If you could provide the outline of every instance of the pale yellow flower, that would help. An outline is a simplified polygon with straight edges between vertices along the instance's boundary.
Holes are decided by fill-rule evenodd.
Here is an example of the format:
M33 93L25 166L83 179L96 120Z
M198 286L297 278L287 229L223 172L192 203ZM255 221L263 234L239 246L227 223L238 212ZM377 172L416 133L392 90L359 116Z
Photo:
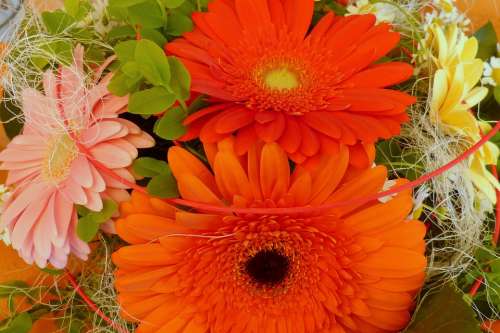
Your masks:
M479 122L470 110L482 101L488 93L488 88L477 86L483 74L483 60L476 58L479 42L473 37L467 37L455 24L444 29L437 25L433 25L431 29L432 58L436 68L434 75L430 108L430 114L431 120L438 123L445 133L452 135L458 135L462 137L472 145L481 139L481 133L487 133L491 128L485 123ZM499 148L494 144L490 142L483 146L468 159L469 168L466 173L478 191L482 192L492 203L496 202L496 190L500 188L499 182L490 172L487 166L496 164L499 156Z
M500 190L500 185L498 179L496 179L490 171L488 165L493 165L497 163L499 153L499 149L493 142L487 142L484 146L471 156L468 161L469 167L467 171L469 177L477 189L479 189L492 203L496 203L496 190Z
M383 22L394 23L396 19L399 12L397 7L387 3L377 2L373 3L368 0L358 0L346 7L347 11L346 16L352 15L363 14L375 14L378 23Z

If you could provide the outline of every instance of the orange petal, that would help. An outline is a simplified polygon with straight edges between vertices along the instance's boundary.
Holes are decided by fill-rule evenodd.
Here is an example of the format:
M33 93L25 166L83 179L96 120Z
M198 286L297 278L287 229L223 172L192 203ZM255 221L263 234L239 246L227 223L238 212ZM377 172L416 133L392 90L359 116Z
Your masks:
M260 166L260 181L262 192L264 199L271 199L276 201L284 196L288 191L290 179L290 174L288 160L286 155L279 145L274 143L264 145L261 155Z

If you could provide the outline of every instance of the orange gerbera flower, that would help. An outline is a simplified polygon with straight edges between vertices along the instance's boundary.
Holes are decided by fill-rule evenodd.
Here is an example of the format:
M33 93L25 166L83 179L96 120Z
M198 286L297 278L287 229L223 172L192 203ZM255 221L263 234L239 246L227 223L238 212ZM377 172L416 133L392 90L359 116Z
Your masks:
M421 222L406 220L412 206L412 198L409 192L400 193L391 199L335 209L326 214L303 216L215 215L178 210L158 199L134 191L131 201L121 205L121 217L117 223L117 233L132 245L123 247L113 254L113 261L118 266L116 285L124 315L140 322L137 333L169 332L185 333L258 332L292 333L353 332L397 332L408 324L413 296L423 283L426 260L423 254L425 227ZM223 141L213 159L214 176L199 160L182 148L174 147L169 150L169 161L183 198L211 204L247 207L262 207L315 205L378 192L384 185L387 175L385 167L368 169L356 178L346 181L344 177L349 157L348 148L342 147L336 156L324 156L314 168L296 167L291 175L286 154L276 143L269 143L260 148L251 147L247 156L238 157L231 142Z
M166 45L166 51L179 57L187 67L192 77L192 91L211 96L211 105L189 116L184 122L190 128L184 140L199 137L204 144L217 142L231 134L236 134L236 152L242 156L256 140L279 143L293 161L300 163L311 157L337 148L339 143L349 145L353 164L366 167L370 165L371 146L378 138L388 138L399 133L401 123L408 119L405 110L415 99L404 93L384 88L408 80L413 71L410 65L400 62L375 63L398 44L400 36L386 24L375 25L376 18L372 15L336 17L330 12L309 32L314 6L314 0L215 0L209 3L209 13L194 13L195 30Z

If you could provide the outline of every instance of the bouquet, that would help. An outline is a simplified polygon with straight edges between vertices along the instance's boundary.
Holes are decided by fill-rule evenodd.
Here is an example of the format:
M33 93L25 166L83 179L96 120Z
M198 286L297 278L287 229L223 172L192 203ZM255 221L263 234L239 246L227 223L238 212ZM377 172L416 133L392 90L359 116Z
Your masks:
M495 0L485 15L486 4L437 0L67 0L51 3L4 1L0 52L2 141L0 203L0 333L56 332L219 333L433 332L500 332L500 221L498 168L500 151L500 43L500 17Z

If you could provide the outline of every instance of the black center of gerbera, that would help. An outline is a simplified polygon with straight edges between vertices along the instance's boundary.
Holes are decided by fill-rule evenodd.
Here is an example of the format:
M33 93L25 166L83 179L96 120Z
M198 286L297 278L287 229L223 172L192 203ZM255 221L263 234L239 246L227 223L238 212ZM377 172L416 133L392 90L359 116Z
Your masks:
M262 250L248 260L245 265L246 273L256 282L260 284L271 285L279 284L281 282L285 279L289 271L290 263L288 258L277 250Z

